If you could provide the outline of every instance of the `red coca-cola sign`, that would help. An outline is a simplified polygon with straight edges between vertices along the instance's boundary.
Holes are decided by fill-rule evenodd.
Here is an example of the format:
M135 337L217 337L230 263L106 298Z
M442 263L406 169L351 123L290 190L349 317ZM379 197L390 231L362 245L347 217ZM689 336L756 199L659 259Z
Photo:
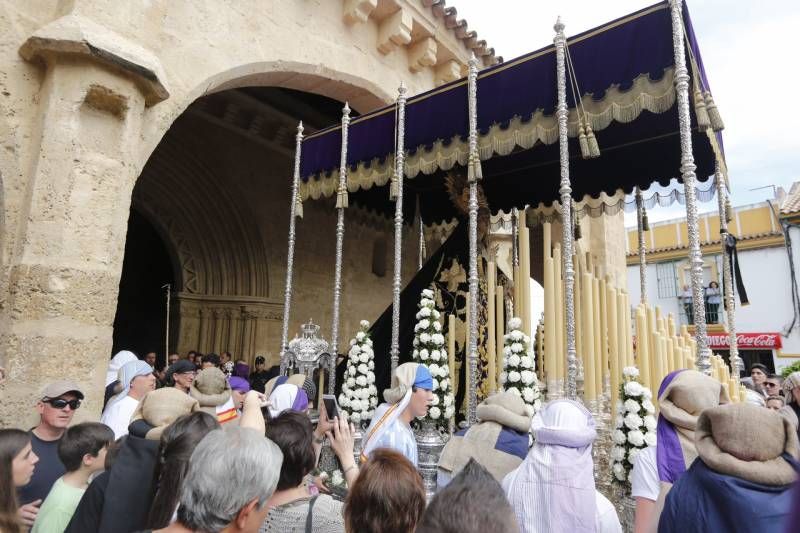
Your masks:
M768 350L779 349L782 347L781 336L779 333L739 333L737 336L737 345L739 349L760 350ZM730 345L730 336L726 334L714 334L708 335L708 344L711 349L729 349Z

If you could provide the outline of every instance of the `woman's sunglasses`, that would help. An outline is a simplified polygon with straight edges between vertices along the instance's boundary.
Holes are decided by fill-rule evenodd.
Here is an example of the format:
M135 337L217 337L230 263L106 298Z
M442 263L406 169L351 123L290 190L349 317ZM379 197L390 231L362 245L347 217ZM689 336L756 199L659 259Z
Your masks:
M44 400L45 403L49 403L53 407L57 409L64 409L67 405L73 410L77 410L81 405L81 399L67 400L61 398L57 398L53 399Z

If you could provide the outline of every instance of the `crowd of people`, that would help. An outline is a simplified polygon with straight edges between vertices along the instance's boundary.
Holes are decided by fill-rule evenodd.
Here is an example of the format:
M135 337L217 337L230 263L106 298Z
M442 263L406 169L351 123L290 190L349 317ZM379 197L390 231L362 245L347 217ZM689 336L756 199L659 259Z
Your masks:
M112 357L106 378L105 405L100 422L71 423L86 394L80 385L65 379L48 385L32 401L40 420L33 429L0 429L0 531L12 533L158 532L297 532L362 533L459 532L622 532L614 505L596 489L593 444L598 435L593 415L579 402L563 399L549 401L536 415L512 392L500 392L485 399L477 408L479 422L456 433L445 445L438 467L438 491L429 501L418 467L418 450L412 427L414 419L425 415L432 400L432 376L425 364L400 364L363 437L361 451L356 450L353 425L341 416L328 417L323 403L316 416L311 408L318 393L312 379L304 375L281 376L257 357L254 371L228 354L172 356L163 370L127 351ZM691 369L673 372L660 384L657 445L642 450L636 457L631 492L636 501L636 533L711 531L792 531L800 516L791 517L800 451L797 417L800 412L800 372L782 380L755 364L747 382L754 396L744 403L729 404L726 390L715 380ZM317 469L326 438L347 483L346 497L336 493Z

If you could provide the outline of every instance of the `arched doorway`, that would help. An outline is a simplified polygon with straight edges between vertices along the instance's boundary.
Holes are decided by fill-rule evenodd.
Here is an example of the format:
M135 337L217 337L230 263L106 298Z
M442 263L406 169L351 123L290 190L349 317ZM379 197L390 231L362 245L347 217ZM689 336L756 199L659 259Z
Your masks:
M173 288L170 327L170 351L230 352L250 361L259 353L276 358L282 312L289 195L297 120L303 120L307 134L339 121L343 102L311 93L275 87L246 87L226 90L198 99L174 122L148 160L134 189L114 335L114 349L137 347L137 353L155 351L163 357L165 310L163 285L170 282ZM299 230L297 259L298 297L309 295L298 304L298 320L312 318L324 322L328 311L327 295L332 284L334 216L332 207L323 203L307 205L305 218L317 221ZM369 273L372 265L366 261L362 269Z
M164 344L165 324L166 320L165 311L166 303L164 285L175 285L173 269L166 247L161 237L151 223L137 209L132 209L128 224L127 236L114 325L113 344L112 353L125 349L141 355L151 351L162 351Z

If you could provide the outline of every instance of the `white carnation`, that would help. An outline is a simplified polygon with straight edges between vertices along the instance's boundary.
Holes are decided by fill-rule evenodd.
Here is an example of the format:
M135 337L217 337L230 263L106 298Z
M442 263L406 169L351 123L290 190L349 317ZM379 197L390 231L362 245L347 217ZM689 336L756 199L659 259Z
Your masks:
M628 452L628 459L629 463L634 464L634 461L637 455L640 453L641 449L639 448L631 448Z
M657 421L655 417L649 414L645 416L643 420L645 428L649 430L649 431L653 431L655 430L657 425Z
M352 346L348 354L351 357L357 357L361 353L361 349L359 345L358 346L357 344Z
M421 295L425 298L432 299L434 295L433 290L429 289L426 288L421 291Z
M510 332L510 336L512 340L517 341L523 340L524 335L521 331L517 330Z
M517 330L521 328L522 326L522 322L521 318L517 317L513 317L513 318L509 320L508 325L509 329L513 330Z
M448 394L444 395L443 404L445 407L449 407L453 402L453 398L452 395Z
M530 387L525 387L522 392L522 396L524 400L526 403L530 403L534 401L534 390Z
M642 403L642 405L648 414L652 414L655 413L655 407L653 403L649 399L645 399Z
M432 318L436 319L437 321L440 317L440 313L438 310L434 309L432 311Z
M643 395L647 400L651 400L653 396L652 393L649 388L645 387L642 387L643 391Z
M363 363L367 363L370 359L370 355L367 353L362 353L360 357L360 361Z
M628 442L634 446L640 447L644 445L644 435L640 430L634 430L629 432L627 436Z
M639 376L639 369L634 366L628 366L623 369L623 375L628 377L635 378Z
M432 376L435 377L439 374L439 366L436 364L430 364L429 366L428 364L428 369Z
M419 335L419 339L421 343L426 344L430 342L431 340L431 336L427 333L424 332Z
M358 412L353 412L350 417L350 419L353 423L358 424L361 420L361 414Z
M520 358L520 367L528 369L533 367L533 358L529 355L525 355Z
M512 352L516 353L520 353L524 351L524 348L522 344L518 342L515 342L511 344L511 348Z
M508 358L508 362L509 366L514 367L518 367L520 363L520 357L517 355L512 355Z
M503 354L504 356L509 357L512 353L511 349L509 346L505 346L503 349Z
M365 376L363 375L356 377L356 384L361 387L367 385L367 381Z
M375 407L376 407L378 403L377 399L378 398L373 396L373 397L370 398L370 407L374 408Z
M441 357L441 353L440 350L435 349L430 352L430 356L433 361L439 361Z
M440 403L439 396L435 394L434 394L431 401L430 405L432 406L436 406Z
M631 399L627 399L624 403L625 410L629 412L636 413L638 413L641 407L639 403L636 401Z
M432 336L433 343L440 346L443 345L445 340L443 335L440 333L434 333Z
M444 416L446 419L450 419L453 416L454 412L454 406L450 405L452 406L448 406L445 410Z
M527 370L523 370L521 373L521 380L524 385L529 385L534 382L535 376L531 371Z
M373 384L375 381L375 377L374 372L370 371L368 371L366 375L367 377L367 381L369 384ZM373 390L372 393L373 394L377 393Z
M433 326L434 330L438 332L441 331L442 326L441 325L438 321L434 321L433 324Z
M360 327L365 329L369 327L370 323L369 321L365 320L361 320L360 323Z
M435 406L430 408L428 413L431 419L435 420L439 419L441 415L441 411L439 407L435 407Z
M508 378L511 383L516 383L520 381L521 377L520 373L516 371L513 371L509 373Z
M624 419L624 423L626 427L632 430L637 430L643 425L643 421L641 417L634 413L628 413Z
M360 342L363 341L366 336L366 335L363 331L359 331L356 335L356 339Z
M440 385L438 380L434 378L432 380L432 390L434 391L438 390Z
M656 432L652 431L645 433L644 438L645 444L648 446L655 446L657 442L657 436Z
M366 375L369 370L366 364L362 363L358 365L357 369L359 373Z
M346 408L350 407L350 399L346 397L340 397L339 404L340 402L340 406Z
M372 360L371 359L368 363L368 368L369 370L373 370L375 365L374 361Z
M429 356L429 354L428 350L423 348L423 349L419 351L419 358L424 361L428 360Z
M613 472L616 478L620 481L625 481L626 479L626 475L625 470L622 464L616 462L613 466Z
M622 445L627 441L627 438L624 432L618 429L613 432L612 437L615 444Z
M432 314L430 308L426 307L423 307L419 310L418 315L420 317L428 317ZM423 326L426 328L429 326Z
M632 381L625 384L624 389L625 394L629 396L637 397L642 395L644 388L638 382Z
M357 380L351 377L347 379L347 385L351 390L355 385Z
M348 374L354 377L357 372L356 367L354 366L349 366L348 369Z
M624 447L618 446L614 446L611 451L611 455L613 460L617 462L620 462L624 460L626 456L626 451Z

